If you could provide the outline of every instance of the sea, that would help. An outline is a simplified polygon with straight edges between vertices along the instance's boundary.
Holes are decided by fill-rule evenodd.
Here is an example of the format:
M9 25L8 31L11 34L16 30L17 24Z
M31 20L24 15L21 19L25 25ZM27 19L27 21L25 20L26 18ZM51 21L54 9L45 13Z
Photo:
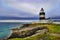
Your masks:
M2 39L8 37L11 33L12 30L10 29L16 28L20 28L21 26L21 24L26 24L26 22L0 22L0 39Z

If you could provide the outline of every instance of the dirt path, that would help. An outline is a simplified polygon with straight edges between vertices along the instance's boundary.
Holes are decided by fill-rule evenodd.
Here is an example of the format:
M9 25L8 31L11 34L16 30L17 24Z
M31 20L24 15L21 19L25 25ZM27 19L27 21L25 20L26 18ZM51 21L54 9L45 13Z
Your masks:
M48 33L53 36L56 36L60 37L60 34L54 33Z

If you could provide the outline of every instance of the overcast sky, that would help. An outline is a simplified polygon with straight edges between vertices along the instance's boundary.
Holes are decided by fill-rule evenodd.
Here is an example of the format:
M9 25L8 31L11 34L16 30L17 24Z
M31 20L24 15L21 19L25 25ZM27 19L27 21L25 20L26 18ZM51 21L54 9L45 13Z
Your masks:
M46 17L48 17L59 16L60 14L60 0L0 0L0 16L5 16L18 17L29 17L38 16L39 13L41 8L45 8L44 9L46 13Z

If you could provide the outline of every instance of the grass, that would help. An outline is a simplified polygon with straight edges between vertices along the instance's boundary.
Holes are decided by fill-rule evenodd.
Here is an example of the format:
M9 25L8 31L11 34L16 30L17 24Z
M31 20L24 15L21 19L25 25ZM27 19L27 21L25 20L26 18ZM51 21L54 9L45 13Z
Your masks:
M59 33L60 35L60 25L56 24L51 24L46 27L49 29L49 32L54 33Z
M23 40L23 38L11 38L13 39L8 39L11 40Z
M53 36L51 35L49 36L50 40L60 40L60 37L56 36Z

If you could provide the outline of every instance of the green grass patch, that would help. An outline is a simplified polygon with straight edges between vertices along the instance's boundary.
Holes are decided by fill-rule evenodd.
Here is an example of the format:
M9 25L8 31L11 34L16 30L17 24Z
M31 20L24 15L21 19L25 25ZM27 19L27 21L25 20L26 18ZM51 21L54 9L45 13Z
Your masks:
M49 36L50 40L60 40L60 37L56 36L53 36L51 35Z

